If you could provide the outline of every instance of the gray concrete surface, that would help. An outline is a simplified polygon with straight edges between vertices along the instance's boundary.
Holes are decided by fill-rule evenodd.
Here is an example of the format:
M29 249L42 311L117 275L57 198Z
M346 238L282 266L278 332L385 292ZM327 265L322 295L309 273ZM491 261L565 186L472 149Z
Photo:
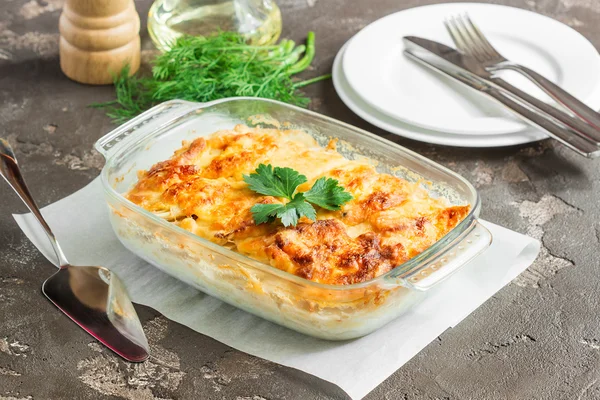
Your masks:
M600 399L600 262L597 255L600 245L600 161L584 160L549 140L526 146L486 150L450 148L418 143L390 135L362 121L342 104L329 81L307 88L314 100L313 109L376 133L419 152L463 174L477 185L483 198L483 218L541 239L544 249L534 265L455 328L450 329L366 397L370 400L381 399ZM25 210L7 187L0 183L0 399L234 399L238 400L293 399L347 399L339 388L301 372L246 355L170 321L149 308L137 307L153 348L153 359L142 365L129 365L102 348L45 300L40 291L41 280L53 272L53 267L42 257L19 230L9 214ZM63 0L2 0L0 7L0 135L13 143L35 197L45 206L84 186L98 175L104 160L91 149L95 140L114 127L101 111L85 105L113 98L112 87L90 87L69 81L59 70L57 52L57 22ZM279 0L284 15L284 36L300 41L309 29L317 32L315 74L329 71L336 52L347 39L371 21L395 11L437 1L365 0ZM596 0L493 0L539 12L571 25L600 47L600 2ZM151 1L141 0L135 3L144 20ZM144 30L144 49L152 47Z

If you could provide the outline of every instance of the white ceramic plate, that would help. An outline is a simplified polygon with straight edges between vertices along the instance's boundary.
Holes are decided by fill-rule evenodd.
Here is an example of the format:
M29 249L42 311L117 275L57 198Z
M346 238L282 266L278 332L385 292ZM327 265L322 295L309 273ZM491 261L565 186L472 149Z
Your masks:
M421 36L455 47L443 24L445 18L467 12L489 38L491 43L507 58L532 68L556 83L595 109L600 108L600 55L587 39L571 28L550 18L521 9L491 4L465 3L454 3L418 7L392 14L374 22L356 34L346 51L343 62L345 76L353 90L370 106L393 118L423 128L458 134L492 135L523 131L528 126L494 103L460 84L407 58L403 53L402 37L409 35ZM509 73L506 79L534 95L543 93L522 77Z
M388 132L419 141L451 146L466 147L498 147L522 144L537 141L547 137L544 133L533 128L529 128L515 133L495 135L464 135L440 132L416 127L393 118L373 108L358 96L353 90L345 78L342 63L348 43L338 52L333 65L332 72L333 84L342 101L356 114L368 122Z

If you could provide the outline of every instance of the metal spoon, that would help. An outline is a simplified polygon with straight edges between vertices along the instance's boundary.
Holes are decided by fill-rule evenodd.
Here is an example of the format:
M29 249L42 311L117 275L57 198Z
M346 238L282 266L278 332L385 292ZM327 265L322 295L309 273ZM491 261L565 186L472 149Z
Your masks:
M138 317L122 283L116 275L104 267L92 266L76 266L69 264L54 235L32 197L25 183L12 148L6 140L0 138L0 173L23 201L44 229L56 254L60 269L43 283L42 291L48 299L83 329L126 360L136 362L144 361L149 356L149 346Z

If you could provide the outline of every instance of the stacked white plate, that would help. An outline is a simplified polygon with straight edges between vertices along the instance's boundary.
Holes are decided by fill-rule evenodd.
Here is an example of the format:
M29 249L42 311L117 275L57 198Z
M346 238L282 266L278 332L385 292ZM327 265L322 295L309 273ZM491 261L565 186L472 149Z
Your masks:
M505 57L535 70L559 85L594 109L600 109L600 55L588 40L570 27L552 19L529 11L500 5L469 3L454 3L417 7L389 15L368 25L345 44L336 56L333 67L333 80L337 93L348 107L363 119L386 131L419 141L462 147L494 147L521 144L546 138L545 133L528 125L479 93L426 68L405 56L402 37L410 35L423 37L455 47L442 22L449 17L467 13L480 28L489 40ZM536 86L515 73L510 72L501 76L515 85L544 100L550 101Z

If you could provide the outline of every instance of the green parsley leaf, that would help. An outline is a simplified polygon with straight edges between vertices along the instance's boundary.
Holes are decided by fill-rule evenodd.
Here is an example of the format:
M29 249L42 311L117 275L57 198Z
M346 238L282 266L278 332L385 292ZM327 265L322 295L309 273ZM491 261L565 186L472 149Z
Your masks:
M243 175L243 179L249 186L251 190L264 195L288 198L288 196L282 183L280 178L277 177L271 165L260 164L255 171L255 172L249 175Z
M303 193L306 200L323 208L330 210L339 210L341 205L353 199L351 194L345 191L343 187L339 186L339 182L335 179L322 177L317 180L309 191Z
M296 226L299 218L304 216L314 221L316 218L316 212L312 205L306 202L302 193L299 193L294 196L293 200L288 203L281 209L277 209L277 217L281 219L282 224L287 227L291 225Z
M303 193L298 193L294 198L293 202L299 216L304 216L313 221L317 220L316 219L316 211L312 205L306 201L305 202L305 197Z
M279 209L285 208L285 206L281 204L255 204L251 209L254 220L256 224L259 224L272 221L276 216Z
M251 190L264 195L278 197L282 197L291 200L298 186L307 181L306 176L300 174L296 171L290 168L283 168L277 167L273 168L272 165L259 164L255 172L249 175L243 175L243 179L249 186Z
M252 174L242 176L252 191L265 195L284 198L290 201L285 204L255 204L251 209L255 224L259 224L272 221L278 217L284 226L296 226L300 217L306 217L312 221L316 221L316 211L310 202L328 210L339 210L341 205L352 199L352 195L344 190L334 178L319 178L308 192L296 193L297 187L308 180L305 176L290 168L273 167L269 165L260 164Z
M298 186L306 182L307 180L306 176L302 175L298 172L290 168L285 168L275 167L274 172L276 176L280 179L284 188L287 198L291 200Z
M277 217L281 219L282 224L287 227L288 226L293 225L291 226L296 226L299 218L296 209L292 207L283 207L285 208L279 210L277 213Z

